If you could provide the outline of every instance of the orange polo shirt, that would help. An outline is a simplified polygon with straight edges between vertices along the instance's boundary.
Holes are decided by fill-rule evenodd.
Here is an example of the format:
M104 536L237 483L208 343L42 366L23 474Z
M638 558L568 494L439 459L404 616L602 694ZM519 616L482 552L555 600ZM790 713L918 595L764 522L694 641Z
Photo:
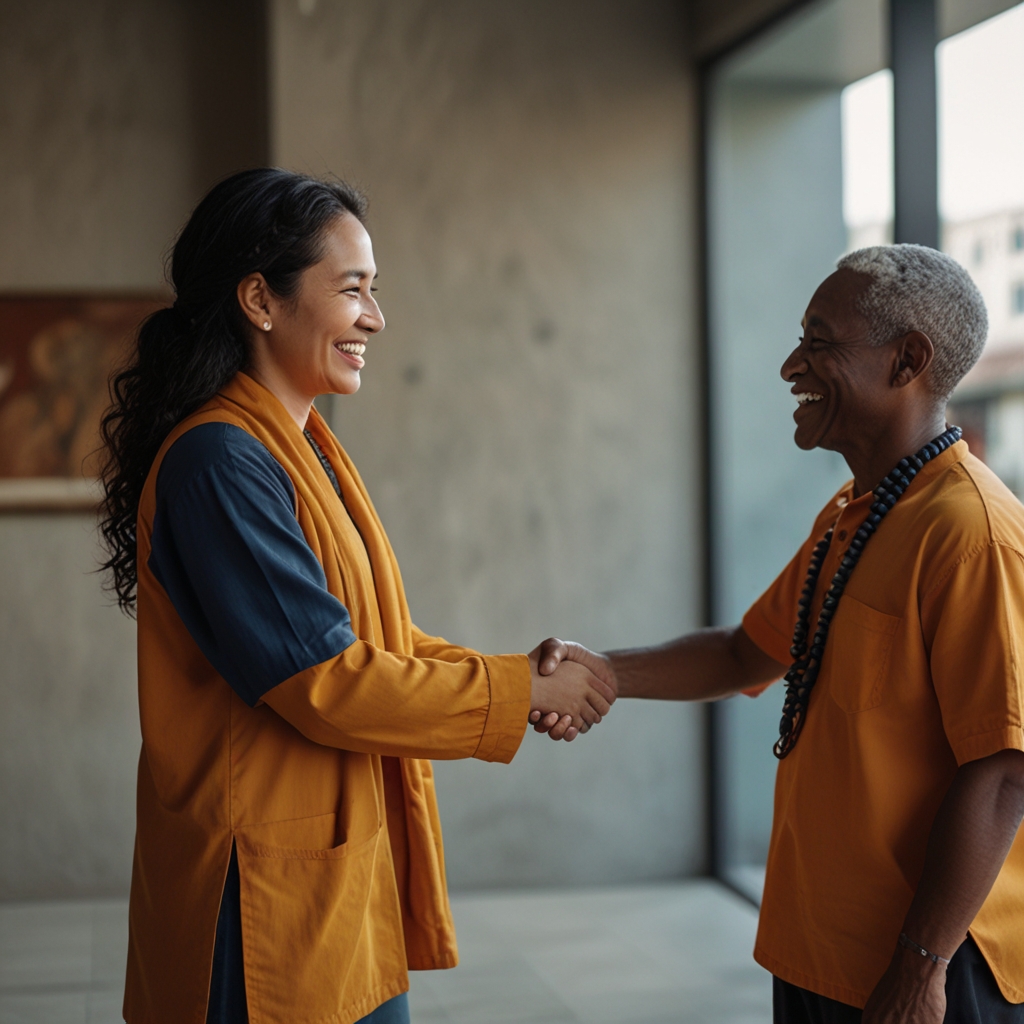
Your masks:
M1024 507L962 441L926 465L865 547L837 609L800 740L777 770L772 837L754 959L781 979L861 1008L888 965L921 874L932 821L959 765L1009 748L1024 750ZM834 523L836 532L819 579L811 620L816 621L827 585L873 501L870 493L854 500L850 483L823 509L802 549L742 620L745 631L771 657L788 665L798 600L814 545ZM1024 835L1020 833L970 931L1010 1002L1024 1002Z

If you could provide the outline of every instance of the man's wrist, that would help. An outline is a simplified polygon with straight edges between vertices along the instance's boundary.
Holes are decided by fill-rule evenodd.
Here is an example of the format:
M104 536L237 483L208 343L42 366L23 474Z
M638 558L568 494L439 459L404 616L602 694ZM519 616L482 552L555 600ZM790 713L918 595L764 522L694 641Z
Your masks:
M948 966L950 959L933 952L911 939L905 932L900 934L898 941L899 945L910 952L917 955L938 965Z
M936 962L915 952L901 944L897 944L892 960L900 975L908 980L912 979L922 982L931 980L937 977L945 977L947 966L946 962Z
M624 663L624 659L620 653L614 652L600 652L598 656L603 658L609 666L615 680L616 693L618 697L632 696L628 669Z

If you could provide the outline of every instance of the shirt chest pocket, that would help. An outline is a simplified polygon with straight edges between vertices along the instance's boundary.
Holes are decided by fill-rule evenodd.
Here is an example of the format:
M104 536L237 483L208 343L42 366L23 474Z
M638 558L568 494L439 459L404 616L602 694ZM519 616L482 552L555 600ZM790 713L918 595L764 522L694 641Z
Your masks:
M840 602L829 633L822 673L827 678L830 697L847 713L856 713L880 706L885 697L883 683L886 676L895 636L901 619L878 611L848 596L843 596Z

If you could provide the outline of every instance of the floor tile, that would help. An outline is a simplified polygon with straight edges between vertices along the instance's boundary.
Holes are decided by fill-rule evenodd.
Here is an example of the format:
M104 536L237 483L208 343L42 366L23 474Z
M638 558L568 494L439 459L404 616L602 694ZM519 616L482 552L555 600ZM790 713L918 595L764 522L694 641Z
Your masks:
M771 977L751 960L757 914L748 903L716 884L700 880L658 885L537 892L458 894L452 897L462 964L452 971L412 972L410 999L415 1024L767 1024L771 1019ZM127 942L127 903L110 900L78 903L0 904L0 1024L119 1024Z
M451 899L458 932L462 965L453 971L412 975L412 1006L427 989L449 1016L431 1018L467 1024L498 1019L505 1022L572 1021L591 1024L765 1024L771 1019L771 979L751 957L757 914L747 902L711 882L696 881L659 885L551 892L457 895Z
M91 984L95 987L100 986L122 988L124 981L127 957L128 935L127 902L121 901L104 901L93 904L92 929Z
M485 1021L489 1024L556 1024L560 1022L574 1022L578 1019L552 988L520 957L506 957L491 963L462 966L451 971L440 972L428 982L437 1002L447 1015L447 1019L458 1024L478 1024ZM414 1002L419 977L413 979Z
M86 1002L86 1024L123 1024L122 1010L123 996L123 985L116 989L89 993Z
M0 991L50 986L87 985L91 976L92 916L90 903L56 903L22 903L0 904Z
M5 1024L86 1024L86 994L80 993L0 994L0 1023Z

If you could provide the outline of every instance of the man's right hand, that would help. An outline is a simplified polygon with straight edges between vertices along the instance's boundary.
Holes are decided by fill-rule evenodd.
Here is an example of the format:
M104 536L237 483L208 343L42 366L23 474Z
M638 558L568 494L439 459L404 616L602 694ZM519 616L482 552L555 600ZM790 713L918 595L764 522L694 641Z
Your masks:
M542 644L529 655L531 670L531 720L537 732L547 732L551 738L572 741L580 733L599 723L608 712L617 695L614 685L609 685L604 673L598 674L585 665L567 657L562 664L553 660ZM548 655L544 672L540 668L540 661Z
M586 667L614 691L616 696L665 700L715 700L743 690L757 689L785 674L787 666L776 662L752 641L741 626L698 630L658 646L614 651L604 654L595 653L580 645L553 638L544 641L537 649L539 671L543 676L570 662ZM529 719L538 731L548 731L551 716L532 713Z

